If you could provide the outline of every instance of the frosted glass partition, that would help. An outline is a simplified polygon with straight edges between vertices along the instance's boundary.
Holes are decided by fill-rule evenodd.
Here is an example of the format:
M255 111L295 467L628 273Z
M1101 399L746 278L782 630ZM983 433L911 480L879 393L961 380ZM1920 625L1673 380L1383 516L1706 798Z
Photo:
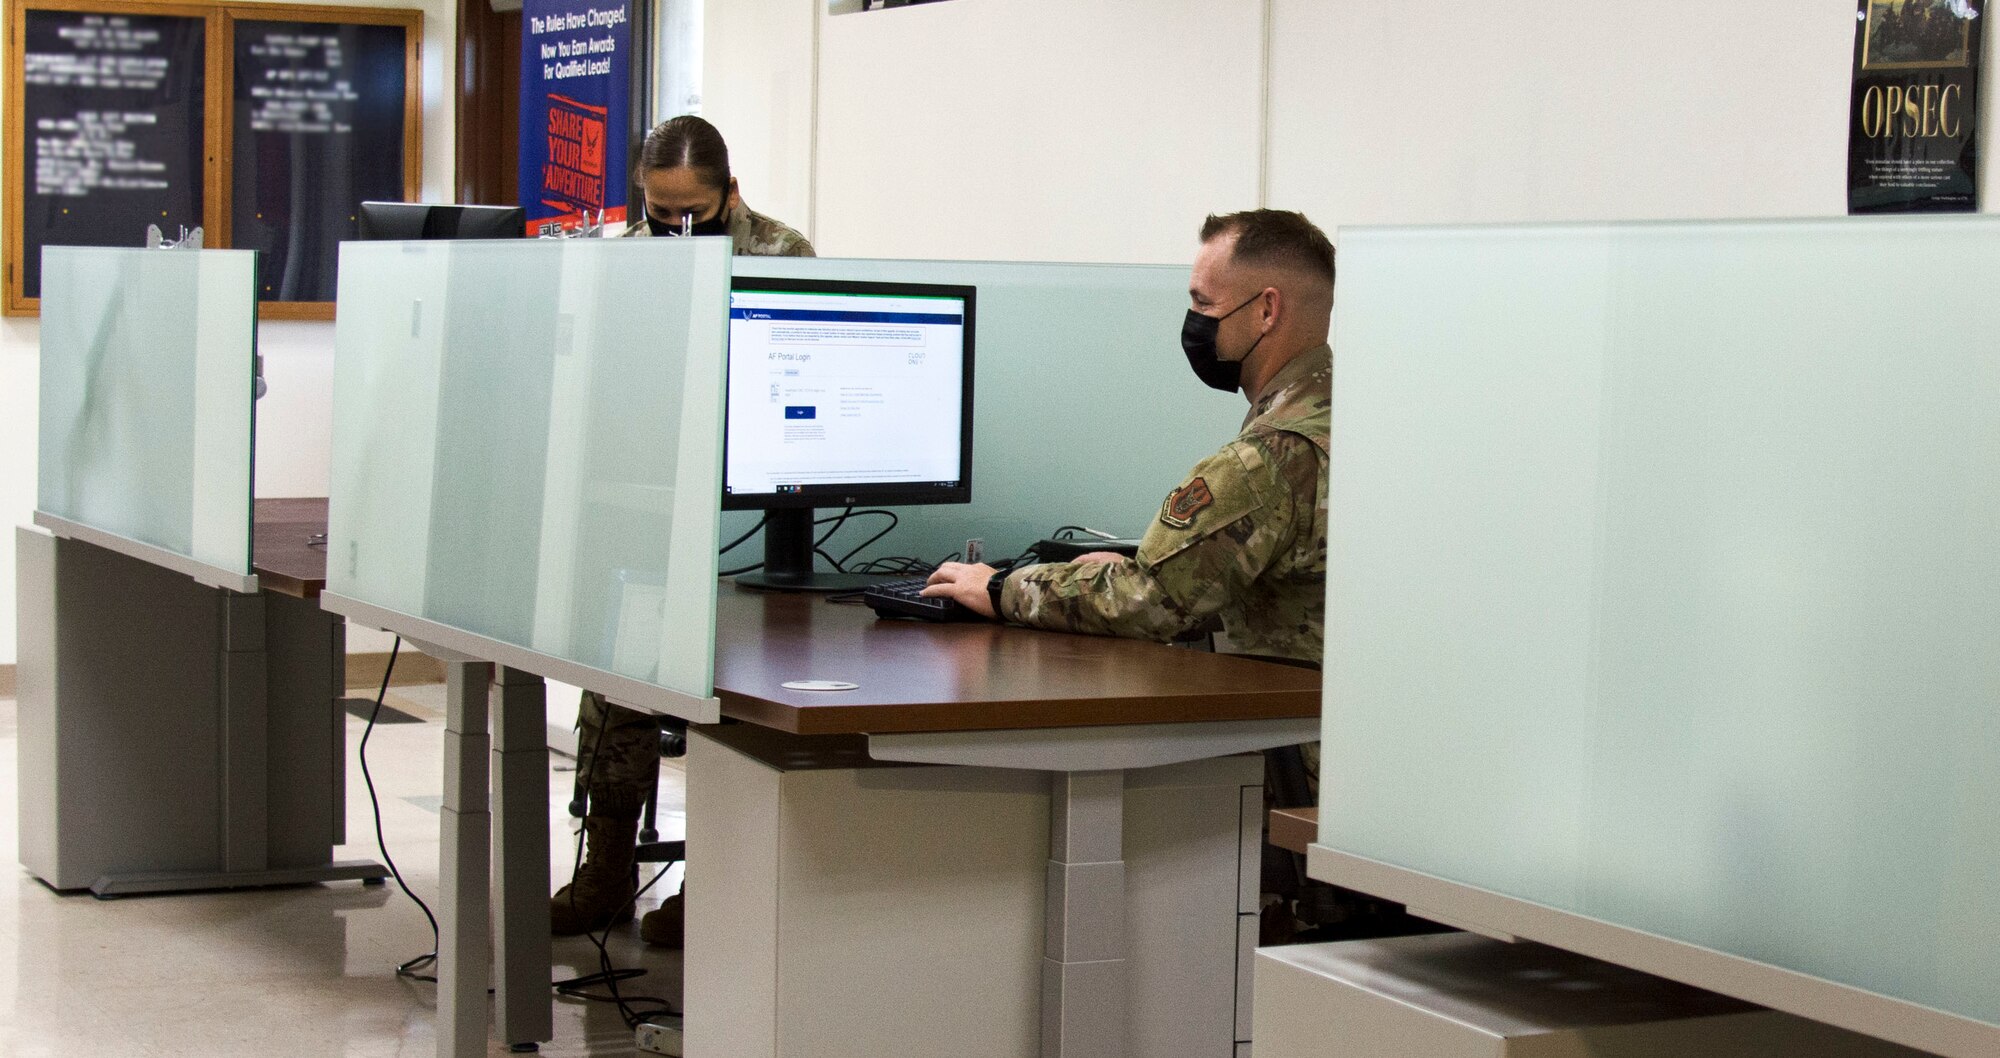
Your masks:
M247 592L257 590L250 568L256 321L255 252L45 247L41 314L37 523L188 574L205 583Z
M1065 524L1085 525L1118 535L1140 536L1188 468L1235 436L1248 405L1243 397L1207 389L1190 374L1178 343L1190 272L1183 266L743 257L735 261L736 275L967 284L977 287L973 476L971 504L897 508L902 526L862 557L906 553L933 560L959 550L967 538L982 538L991 557L1008 557ZM858 521L833 541L861 543L874 531L873 523ZM726 537L751 527L756 516L730 511Z
M342 246L338 290L327 608L444 648L601 691L620 702L706 721L718 715L712 685L729 245L726 240L585 240L347 243Z
M2000 526L2000 217L1342 231L1333 424L1320 875L1405 898L1503 931L1535 936L1946 1054L2000 1054Z

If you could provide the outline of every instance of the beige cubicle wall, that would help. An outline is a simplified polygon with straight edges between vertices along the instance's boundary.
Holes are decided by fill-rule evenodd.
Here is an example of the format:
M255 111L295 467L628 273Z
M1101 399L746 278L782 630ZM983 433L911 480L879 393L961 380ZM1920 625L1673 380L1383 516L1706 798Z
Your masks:
M251 557L257 255L250 251L163 251L53 246L44 252L44 284L50 296L42 320L36 520L40 523L237 591L255 591Z
M14 555L21 573L19 666L20 856L24 867L56 889L90 889L100 896L383 878L379 864L330 859L345 840L345 731L339 696L344 625L318 608L296 576L261 582L253 562L253 463L256 382L256 255L251 252L52 247L45 251L36 524L17 528ZM307 551L303 537L285 550Z
M2000 326L2000 223L1984 217L1820 221L1354 230L1344 231L1330 495L1325 787L1315 874L1487 931L1530 937L1950 1056L2000 1051L2000 811L2000 646L2000 418L2000 365L1991 354Z
M597 690L629 703L713 721L712 654L729 254L727 239L347 243L343 245L326 607L434 645Z

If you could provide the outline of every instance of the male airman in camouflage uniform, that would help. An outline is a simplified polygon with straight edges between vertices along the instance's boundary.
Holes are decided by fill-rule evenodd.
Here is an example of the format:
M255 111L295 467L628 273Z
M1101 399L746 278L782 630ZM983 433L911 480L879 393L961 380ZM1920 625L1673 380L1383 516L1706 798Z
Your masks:
M658 717L611 704L597 693L585 692L580 707L578 772L585 788L587 808L584 823L586 861L551 900L552 931L559 936L603 929L631 918L636 887L635 845L643 804L659 778L660 734ZM718 131L697 116L681 115L656 125L641 148L640 179L645 191L645 216L621 234L630 238L680 234L684 224L698 233L731 235L736 256L814 256L813 246L797 230L749 209L743 202L736 179L729 173L727 149ZM641 936L649 942L678 948L682 935L682 898L675 894L641 921Z
M1333 288L1333 250L1323 234L1297 213L1260 210L1208 219L1190 287L1193 302L1182 343L1199 377L1220 389L1244 388L1252 404L1237 438L1197 465L1167 496L1133 559L1099 553L1068 563L1041 564L1008 573L996 589L991 566L946 563L933 577L926 594L948 596L981 613L1051 630L1167 640L1215 615L1239 651L1312 663L1322 658L1331 354L1327 341Z
M1036 627L1168 641L1211 615L1219 616L1233 647L1246 653L1317 662L1322 653L1327 504L1326 489L1331 367L1330 349L1323 344L1286 363L1255 402L1237 438L1193 468L1162 504L1133 560L1035 565L1007 578L999 606L1007 619Z
M1132 559L1104 553L997 574L990 566L947 563L933 575L925 594L947 596L983 615L1045 629L1166 641L1218 617L1235 651L1318 666L1323 650L1332 359L1328 339L1333 291L1333 247L1323 234L1299 213L1259 210L1207 219L1190 283L1192 306L1183 330L1183 348L1198 377L1215 388L1244 391L1252 404L1236 438L1197 465L1168 493ZM1292 901L1301 896L1298 864L1275 866L1283 857L1268 857L1266 941L1278 942L1292 933ZM1377 911L1322 897L1300 913L1323 924ZM1309 801L1317 803L1318 745L1301 746Z
M1219 617L1232 648L1242 653L1318 664L1322 660L1327 520L1327 465L1330 424L1331 351L1323 344L1292 361L1276 375L1252 408L1237 439L1195 467L1167 497L1132 560L1035 565L1007 578L998 604L1006 618L1033 627L1168 641L1212 615ZM1302 745L1313 802L1317 803L1318 743Z

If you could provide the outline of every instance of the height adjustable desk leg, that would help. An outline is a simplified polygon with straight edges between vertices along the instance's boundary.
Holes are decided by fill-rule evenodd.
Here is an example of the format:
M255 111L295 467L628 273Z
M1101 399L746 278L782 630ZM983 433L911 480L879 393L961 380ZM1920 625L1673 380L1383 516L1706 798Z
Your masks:
M271 867L268 841L271 767L268 725L272 703L268 701L268 664L265 601L261 594L218 593L223 633L221 661L221 739L223 743L222 824L223 872L250 874Z
M489 663L450 661L446 663L447 686L444 761L445 781L441 820L438 992L436 1027L438 1058L480 1058L485 1055L488 1017L487 987L490 974L489 891L491 815L488 809L488 774L490 747L487 694L493 668Z
M493 732L495 876L497 908L496 1011L500 1038L518 1051L533 1050L536 1043L552 1039L549 828L549 763L546 728L546 689L541 676L502 666L497 670L493 691Z
M1050 853L1047 871L1045 941L1042 996L1042 1058L1124 1058L1126 1026L1125 866L1122 859L1124 798L1123 771L1057 773L1052 778Z

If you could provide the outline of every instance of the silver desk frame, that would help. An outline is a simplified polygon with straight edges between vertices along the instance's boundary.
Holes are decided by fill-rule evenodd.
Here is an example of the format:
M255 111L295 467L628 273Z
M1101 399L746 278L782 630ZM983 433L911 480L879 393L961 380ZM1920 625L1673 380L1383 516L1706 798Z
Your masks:
M440 950L437 1053L442 1058L478 1058L486 1053L487 986L493 980L495 1029L501 1041L521 1051L551 1038L548 802L544 688L540 677L414 640L416 647L446 663L447 722L440 872ZM1316 717L1295 719L869 736L871 757L887 760L1050 771L1053 796L1044 990L1056 1000L1043 1008L1043 1058L1120 1058L1124 1053L1124 865L1121 861L1124 771L1311 741L1319 729ZM497 918L498 927L489 946L488 922Z
M1320 719L1300 718L1012 730L869 735L869 756L886 761L1017 769L1051 773L1051 817L1043 965L1042 1058L1123 1058L1125 1052L1126 970L1124 833L1126 771L1301 744L1319 737Z
M604 673L328 592L321 605L358 622L396 632L447 667L447 700L444 800L441 813L438 1053L441 1058L475 1058L486 1053L487 982L493 978L495 1027L502 1042L521 1051L552 1038L550 967L546 698L542 677L605 687ZM1044 984L1043 1058L1122 1058L1124 1051L1123 771L1298 744L1318 737L1319 719L1309 718L1012 730L869 735L869 753L878 760L1010 768L1051 773L1052 802ZM710 724L720 718L720 699L696 699L629 679L610 693L621 704ZM488 922L497 915L499 927L489 947Z
M447 687L443 801L440 814L438 1006L436 1052L441 1058L479 1058L487 1053L488 987L492 983L494 1030L500 1040L516 1051L530 1051L553 1038L551 968L548 759L545 677L603 690L615 701L638 709L712 723L720 718L720 699L692 697L333 593L322 593L321 606L359 623L394 633L445 666Z

